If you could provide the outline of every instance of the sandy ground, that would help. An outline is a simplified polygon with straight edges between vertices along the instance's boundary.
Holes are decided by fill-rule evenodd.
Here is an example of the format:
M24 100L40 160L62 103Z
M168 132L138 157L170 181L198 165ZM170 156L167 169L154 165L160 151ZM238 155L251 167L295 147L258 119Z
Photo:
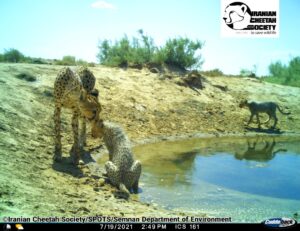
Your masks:
M163 217L185 216L183 212L166 210L157 205L148 204L139 202L139 195L134 195L127 201L118 197L116 190L106 183L103 177L103 166L99 166L91 159L103 149L102 142L91 138L88 127L88 144L83 151L83 159L86 164L75 167L70 164L69 153L72 144L71 119L70 111L63 109L63 163L53 163L52 158L54 148L53 141L53 100L52 95L54 80L61 66L19 64L0 64L0 218L4 216L93 216L98 215L124 217ZM226 136L263 135L271 133L275 135L298 135L300 131L300 89L261 82L259 80L242 78L206 77L204 83L205 88L200 93L188 87L177 85L180 77L175 74L171 74L172 78L162 74L151 73L147 70L123 69L98 66L91 68L97 79L96 87L100 90L100 101L103 106L102 117L106 120L114 121L122 125L134 144L144 143L170 139L178 139L201 136ZM245 123L249 117L249 110L237 107L242 98L263 101L275 101L286 111L290 111L291 115L287 116L279 114L278 130L274 133L270 131L265 124L261 131L256 129L257 124L252 124L250 128L245 128ZM14 76L27 71L37 77L37 81L31 83ZM205 216L199 213L195 216Z

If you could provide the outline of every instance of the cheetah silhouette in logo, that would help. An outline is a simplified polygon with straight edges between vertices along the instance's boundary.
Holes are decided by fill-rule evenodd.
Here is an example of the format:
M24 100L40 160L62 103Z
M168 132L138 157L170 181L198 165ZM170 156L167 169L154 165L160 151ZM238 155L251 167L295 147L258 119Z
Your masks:
M226 7L225 12L223 18L228 27L235 30L242 30L246 28L250 24L251 16L251 11L249 7L245 4L241 2L235 2L230 4Z

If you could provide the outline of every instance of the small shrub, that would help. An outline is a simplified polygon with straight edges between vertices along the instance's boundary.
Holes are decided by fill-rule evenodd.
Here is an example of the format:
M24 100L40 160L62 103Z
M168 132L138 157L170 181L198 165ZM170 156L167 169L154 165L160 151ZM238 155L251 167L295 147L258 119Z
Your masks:
M217 69L214 69L206 71L204 71L200 72L204 75L212 77L223 76L224 76L224 74L220 69L216 68Z
M76 65L81 66L85 66L85 67L89 65L87 61L80 59L76 61Z
M54 60L54 63L57 65L74 66L76 65L76 58L73 56L63 56L62 60Z
M27 73L23 72L25 73L20 73L16 75L17 78L28 81L29 82L33 82L37 80L38 79L34 76L28 73Z
M73 56L64 56L62 59L63 66L64 65L76 65L76 58Z
M142 29L140 29L140 30L138 30L139 37L138 38L134 37L132 42L132 46L131 55L129 56L130 60L129 61L135 64L142 65L151 62L153 58L153 56L157 49L154 43L154 39L146 35L145 35Z
M203 45L204 44L199 41L191 41L190 39L186 38L178 38L174 39L169 39L166 43L164 47L159 51L162 53L160 57L164 57L164 63L171 65L176 66L183 69L192 68L199 68L202 64L203 62L201 58L201 55L196 55L197 50L201 49Z
M33 58L32 61L33 64L48 64L46 61L41 58Z
M156 51L153 55L150 63L152 64L150 65L158 66L162 66L165 62L166 58L166 54L164 52L163 53L161 49L157 49L157 53Z
M93 62L89 62L88 65L90 67L95 67L97 65Z

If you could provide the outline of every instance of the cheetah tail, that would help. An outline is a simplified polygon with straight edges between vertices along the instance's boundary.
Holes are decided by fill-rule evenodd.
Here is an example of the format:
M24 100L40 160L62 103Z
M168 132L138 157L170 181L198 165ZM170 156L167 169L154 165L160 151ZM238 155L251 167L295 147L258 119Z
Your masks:
M120 191L128 195L130 195L130 193L126 187L123 183L120 183L119 187Z
M289 112L283 112L283 110L277 105L278 110L283 114L286 115L292 114Z

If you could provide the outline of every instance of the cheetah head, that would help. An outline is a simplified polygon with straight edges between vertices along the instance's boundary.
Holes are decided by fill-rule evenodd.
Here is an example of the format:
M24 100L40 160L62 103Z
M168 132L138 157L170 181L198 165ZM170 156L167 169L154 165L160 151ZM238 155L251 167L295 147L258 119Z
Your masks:
M99 93L97 89L92 90L90 93L87 93L84 89L81 91L81 95L79 101L79 108L82 115L90 121L95 119L98 118L99 114L101 111L101 106L98 100L98 97Z
M239 107L241 108L247 106L248 106L248 101L244 99L241 101L240 102Z
M103 133L104 127L103 120L101 119L96 119L92 121L92 137L95 138L101 138L103 137Z

